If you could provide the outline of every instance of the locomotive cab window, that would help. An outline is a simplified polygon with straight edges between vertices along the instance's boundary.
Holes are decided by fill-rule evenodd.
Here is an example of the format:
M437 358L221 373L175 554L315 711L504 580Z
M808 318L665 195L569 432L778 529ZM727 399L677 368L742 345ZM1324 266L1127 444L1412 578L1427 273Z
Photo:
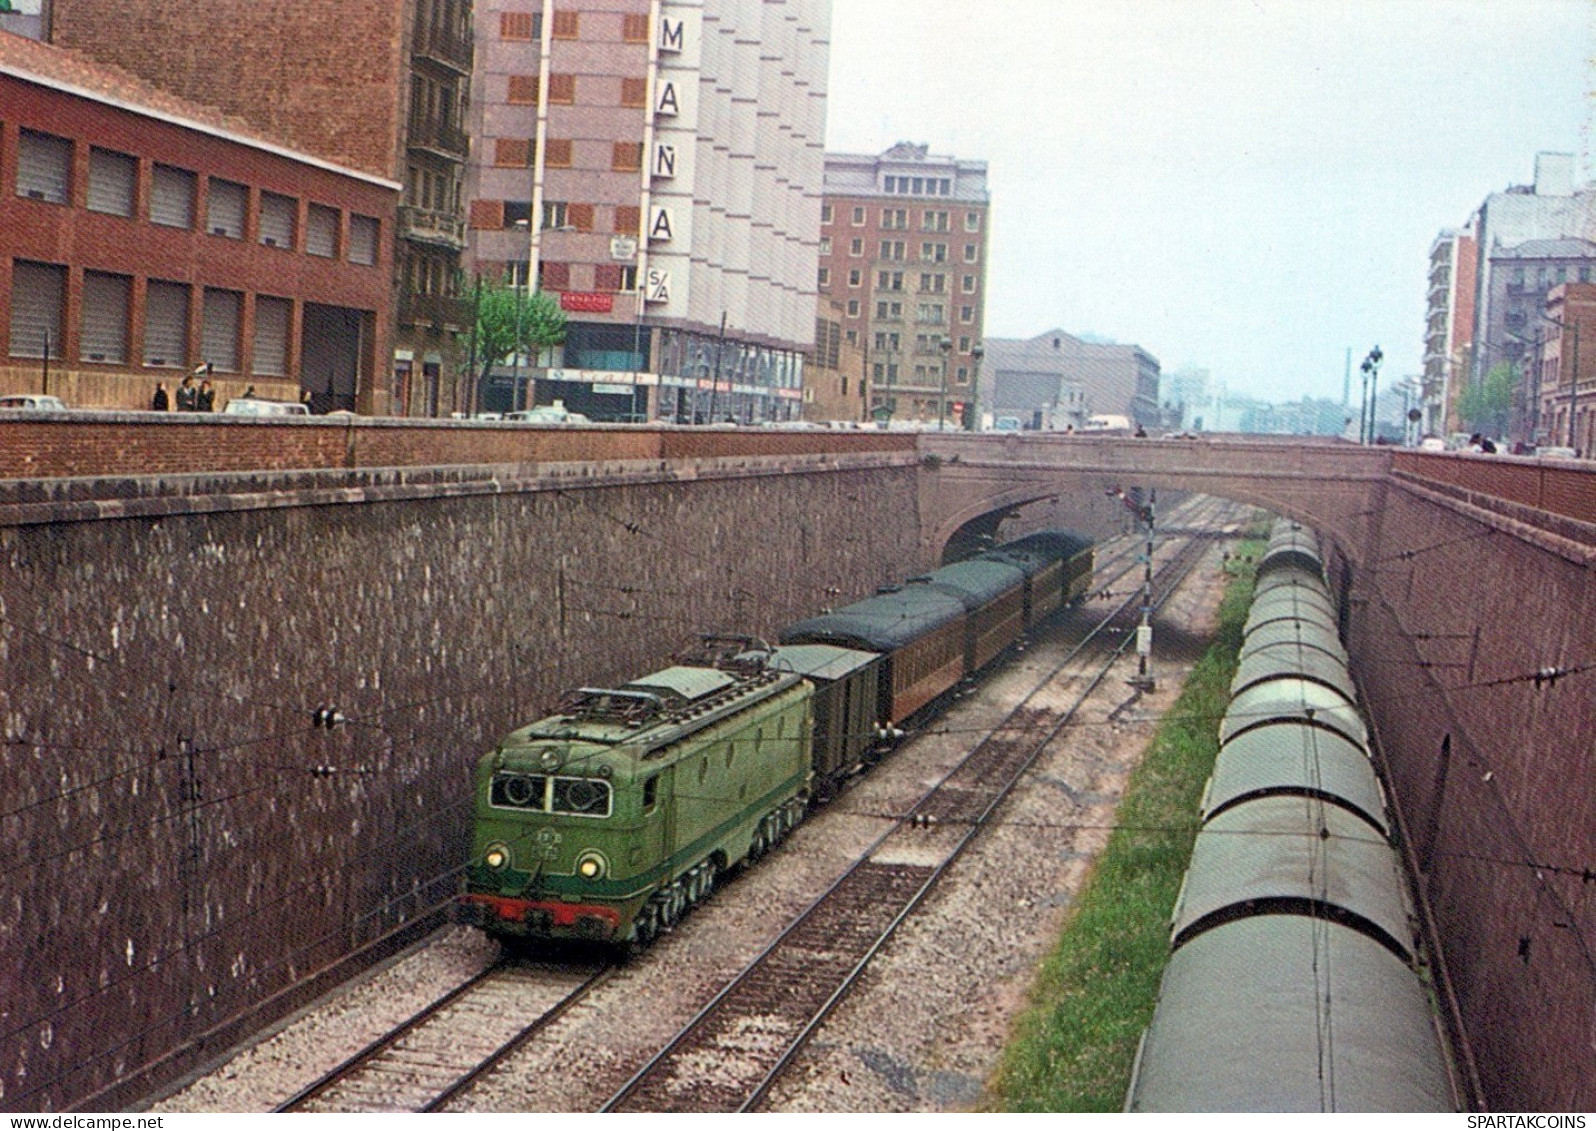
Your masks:
M513 773L497 774L492 783L490 798L492 804L497 807L591 817L608 817L611 810L611 788L609 782L599 779L521 774Z
M658 774L644 781L642 799L643 808L645 812L651 811L657 803L658 785Z

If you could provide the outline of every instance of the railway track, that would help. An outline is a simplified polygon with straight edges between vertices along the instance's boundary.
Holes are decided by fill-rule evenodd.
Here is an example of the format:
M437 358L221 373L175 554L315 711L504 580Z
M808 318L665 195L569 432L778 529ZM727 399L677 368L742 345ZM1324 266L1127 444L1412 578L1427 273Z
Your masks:
M1107 646L1090 646L1140 609L1140 592L1115 607L1063 660L1054 674L1034 691L945 778L923 796L859 860L689 1022L603 1106L602 1111L712 1112L753 1110L819 1026L850 991L864 969L974 839L1025 772L1102 681L1134 638L1128 631ZM1154 581L1154 607L1161 605L1200 558L1208 539L1189 536L1159 569ZM1072 664L1091 655L1090 669L1075 678L1084 682L1063 706L1046 705L1040 694Z
M279 1105L276 1112L425 1112L439 1109L508 1057L609 977L613 968L571 967L506 959L474 976Z

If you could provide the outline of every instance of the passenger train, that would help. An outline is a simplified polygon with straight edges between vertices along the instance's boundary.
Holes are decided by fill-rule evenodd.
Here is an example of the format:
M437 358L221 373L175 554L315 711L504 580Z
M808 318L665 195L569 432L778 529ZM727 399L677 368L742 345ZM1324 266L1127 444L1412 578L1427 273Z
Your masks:
M711 891L722 873L758 859L819 801L875 759L908 722L1013 645L1038 623L1084 595L1093 577L1093 542L1078 533L1046 532L1018 540L787 628L774 646L745 638L708 638L690 656L615 688L583 688L569 694L554 713L509 733L476 767L474 837L461 918L506 939L576 939L644 946Z

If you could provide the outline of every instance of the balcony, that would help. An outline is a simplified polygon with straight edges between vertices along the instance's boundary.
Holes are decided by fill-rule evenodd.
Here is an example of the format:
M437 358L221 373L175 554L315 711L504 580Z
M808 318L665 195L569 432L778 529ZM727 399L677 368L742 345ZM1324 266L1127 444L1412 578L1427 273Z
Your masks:
M442 27L417 25L412 50L414 55L434 62L461 75L470 74L473 58L473 42L469 31L461 34Z
M447 248L456 251L463 250L467 245L467 228L465 219L457 213L436 211L404 205L399 207L398 219L401 238Z
M399 321L401 325L418 325L429 326L438 331L464 332L471 327L471 304L469 300L457 297L415 293L407 290L401 293L399 308Z
M410 118L406 142L410 148L423 150L450 161L464 162L469 150L469 139L467 134L456 125L434 118L417 115Z

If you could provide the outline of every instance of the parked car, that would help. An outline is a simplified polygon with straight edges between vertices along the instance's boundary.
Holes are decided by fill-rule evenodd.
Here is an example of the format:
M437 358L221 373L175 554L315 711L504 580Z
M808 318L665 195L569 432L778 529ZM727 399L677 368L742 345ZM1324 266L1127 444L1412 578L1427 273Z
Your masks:
M562 404L557 403L553 405L541 406L509 412L504 417L505 421L551 424L581 424L590 423L590 419L583 414L567 410Z
M65 411L68 406L57 396L42 394L11 394L0 397L0 408L45 411Z
M1574 448L1565 446L1540 446L1535 451L1536 457L1555 459L1575 459L1579 458Z
M1444 452L1448 450L1446 442L1440 436L1428 435L1419 440L1418 449L1424 451Z
M223 410L225 415L254 416L309 416L308 407L302 403L266 400L252 397L242 397L229 400Z

